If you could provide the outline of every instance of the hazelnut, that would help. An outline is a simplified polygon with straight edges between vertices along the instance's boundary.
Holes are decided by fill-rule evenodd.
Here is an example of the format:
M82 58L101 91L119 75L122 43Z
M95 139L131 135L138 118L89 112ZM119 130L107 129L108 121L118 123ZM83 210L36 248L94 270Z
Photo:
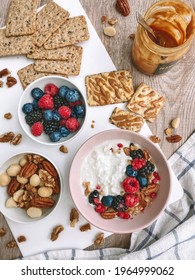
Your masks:
M35 174L31 176L30 179L30 185L35 187L40 185L41 179L40 181L40 177L36 174Z
M13 164L11 165L10 165L6 171L9 176L14 176L12 177L17 176L21 169L21 166L18 164Z
M7 173L3 173L1 174L0 175L0 185L2 186L6 186L10 183L11 179L11 178Z

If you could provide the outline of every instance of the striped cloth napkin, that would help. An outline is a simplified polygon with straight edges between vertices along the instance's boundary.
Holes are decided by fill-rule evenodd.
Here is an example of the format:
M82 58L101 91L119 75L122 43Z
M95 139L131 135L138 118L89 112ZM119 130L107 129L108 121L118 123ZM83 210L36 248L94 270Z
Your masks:
M182 198L168 206L155 223L141 231L132 234L130 247L128 250L117 248L111 248L88 251L73 249L51 251L29 257L23 258L24 259L43 259L56 260L71 259L84 260L105 259L114 260L118 259L123 260L148 260L152 259L159 260L195 260L195 131L191 136L174 154L169 160L171 166L182 186L184 190L184 194Z

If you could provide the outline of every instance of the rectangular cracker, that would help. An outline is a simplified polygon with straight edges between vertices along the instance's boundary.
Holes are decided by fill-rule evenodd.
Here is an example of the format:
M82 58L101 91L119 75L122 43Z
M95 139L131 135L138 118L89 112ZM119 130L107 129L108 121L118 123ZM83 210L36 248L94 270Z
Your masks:
M47 50L42 47L40 48L36 47L34 52L30 54L27 55L27 57L31 59L48 60L64 60L69 61L74 60L75 57L79 57L81 55L82 57L82 47L78 46L66 46L68 47L57 48L59 49Z
M135 132L139 132L141 129L145 121L143 117L132 112L125 110L119 109L121 108L116 107L112 113L109 119L111 123L118 127L122 129L130 130Z
M1 29L0 32L0 57L7 56L15 55L19 55L31 53L34 49L34 46L33 35L27 35L12 37L6 37L5 34L5 29Z
M14 36L29 35L34 33L35 31L36 10L38 6L39 1L37 0L27 0L29 1L24 0L20 0L20 1L16 0L12 0L9 9L8 16L6 22L6 33L5 33L7 37Z
M40 47L41 47L50 36L67 20L69 16L69 12L65 10L54 2L49 2L49 3L45 5L37 15L36 20L36 21L35 44Z
M164 105L166 100L164 96L161 95L156 91L145 83L141 83L139 87L138 87L130 101L128 102L127 107L130 111L136 113L140 115L146 120L150 122L152 122L155 120L161 109Z
M71 45L82 42L88 40L90 36L89 33L87 25L86 18L83 16L76 16L78 17L73 17L68 19L45 43L44 46L45 49L53 49L66 46Z
M36 80L42 77L50 75L54 75L51 73L42 73L35 71L34 66L34 64L31 64L21 69L17 72L18 75L23 88L24 89L31 83ZM63 76L66 77L68 76Z
M46 72L57 74L69 75L73 75L74 76L79 75L80 71L81 64L82 58L82 49L80 49L80 52L76 55L75 53L73 58L72 56L72 59L63 61L57 60L35 60L35 64L34 67L36 71L41 72Z
M116 71L108 72L92 75L87 76L85 80L86 87L87 93L87 101L90 106L96 106L112 104L124 102L130 100L134 92L133 87L132 76L130 72L125 70L119 70L121 71Z

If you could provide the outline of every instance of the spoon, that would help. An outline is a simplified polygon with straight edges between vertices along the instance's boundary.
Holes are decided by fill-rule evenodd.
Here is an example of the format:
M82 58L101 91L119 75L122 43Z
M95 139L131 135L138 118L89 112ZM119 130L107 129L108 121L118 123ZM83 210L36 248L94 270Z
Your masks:
M138 23L145 29L156 39L157 39L157 38L153 30L146 22L139 12L136 12L136 18Z

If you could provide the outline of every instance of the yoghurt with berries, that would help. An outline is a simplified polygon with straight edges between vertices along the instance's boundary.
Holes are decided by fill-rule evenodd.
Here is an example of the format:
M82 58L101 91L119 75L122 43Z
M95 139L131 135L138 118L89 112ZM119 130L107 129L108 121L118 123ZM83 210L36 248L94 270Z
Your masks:
M125 140L115 140L111 141L106 141L92 150L84 160L81 169L81 182L84 188L83 190L88 202L93 206L94 210L102 216L102 218L109 219L116 217L127 219L132 218L139 213L144 211L144 210L152 201L156 197L159 187L160 177L154 161L149 153L138 145Z

